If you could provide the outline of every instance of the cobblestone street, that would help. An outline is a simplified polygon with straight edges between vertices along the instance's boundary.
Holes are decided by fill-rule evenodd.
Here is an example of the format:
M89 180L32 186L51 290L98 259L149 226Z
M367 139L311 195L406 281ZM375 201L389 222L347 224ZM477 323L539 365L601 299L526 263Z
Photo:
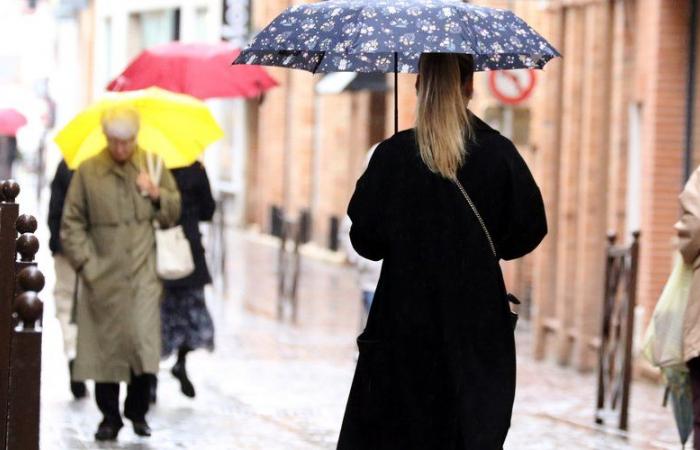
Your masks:
M228 241L227 296L217 296L213 288L209 293L210 307L217 326L217 347L214 353L198 352L191 357L189 368L198 393L194 401L184 397L169 371L172 361L164 361L161 367L158 403L148 416L155 433L150 439L137 438L128 425L123 429L116 444L95 444L93 434L100 417L92 398L82 401L72 401L68 389L67 370L50 294L52 279L50 258L44 252L42 265L47 275L44 352L42 431L42 449L260 449L269 450L334 449L353 372L355 352L354 340L360 315L360 302L352 269L313 258L304 258L300 294L299 325L281 323L276 320L275 268L277 252L266 238L240 232L231 232ZM633 391L630 434L625 438L593 427L595 381L593 375L582 375L549 363L535 363L530 358L527 324L522 324L518 334L519 354L519 384L512 429L505 450L592 449L679 449L670 411L660 408L661 387L636 382Z

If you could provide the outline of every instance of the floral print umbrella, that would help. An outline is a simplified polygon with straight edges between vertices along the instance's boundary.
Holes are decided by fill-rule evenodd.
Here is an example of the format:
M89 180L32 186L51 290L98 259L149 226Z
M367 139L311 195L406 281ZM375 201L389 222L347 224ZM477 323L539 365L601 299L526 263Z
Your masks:
M235 61L235 64L249 64L286 67L321 73L344 71L353 72L417 72L420 55L427 52L466 53L474 55L476 70L490 70L532 68L540 69L551 59L560 55L557 50L512 11L477 6L457 0L329 0L323 2L299 5L288 8L261 31Z

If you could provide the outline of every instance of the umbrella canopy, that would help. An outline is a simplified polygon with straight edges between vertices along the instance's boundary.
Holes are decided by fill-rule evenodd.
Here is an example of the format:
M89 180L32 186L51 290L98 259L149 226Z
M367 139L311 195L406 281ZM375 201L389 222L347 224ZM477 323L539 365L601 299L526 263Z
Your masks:
M556 49L526 23L511 11L478 6L454 0L329 0L324 2L306 4L290 7L271 22L236 59L235 63L279 66L323 73L340 71L361 72L417 72L420 55L429 52L452 53L466 53L474 56L476 70L541 68L551 59L560 55Z
M155 86L174 92L186 94L202 99L217 98L254 98L279 84L261 67L230 67L231 55L237 56L241 51L235 47L223 42L215 44L194 44L174 42L155 47L141 53L121 74L108 85L109 91L131 91Z
M106 148L107 142L101 127L101 118L105 109L118 105L127 105L136 109L140 116L140 127L137 144L145 150L161 157L165 165L170 168L184 167L194 163L207 146L221 138L224 134L207 107L202 101L190 96L173 93L157 88L150 88L144 90L122 93L112 93L80 113L54 137L70 168L75 169L84 161Z
M693 428L693 416L692 395L689 374L686 366L677 366L669 368L663 368L662 372L665 379L671 400L671 404L681 443L685 445Z
M7 108L5 109L0 109L0 136L8 136L15 137L18 129L27 124L27 118L15 109Z

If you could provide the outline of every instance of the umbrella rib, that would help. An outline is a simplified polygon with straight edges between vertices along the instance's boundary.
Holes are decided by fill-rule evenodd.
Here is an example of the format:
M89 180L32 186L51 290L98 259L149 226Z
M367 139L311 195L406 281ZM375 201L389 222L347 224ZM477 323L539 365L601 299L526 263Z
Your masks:
M312 72L314 74L316 74L322 62L325 57L326 52L325 51L321 51L320 54L319 60L315 66Z

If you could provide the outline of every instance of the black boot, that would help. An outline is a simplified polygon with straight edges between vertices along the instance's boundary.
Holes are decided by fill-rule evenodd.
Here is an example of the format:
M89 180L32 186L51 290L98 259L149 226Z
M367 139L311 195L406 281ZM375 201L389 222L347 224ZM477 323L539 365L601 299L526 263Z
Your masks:
M155 404L157 401L157 390L158 382L157 375L153 374L154 375L149 375L150 382L149 389L149 400L150 404Z
M122 423L115 420L109 420L105 418L99 425L96 433L95 434L95 439L98 441L115 441L117 438L119 432L123 425Z
M186 347L182 347L178 353L178 359L171 372L180 383L182 393L186 396L191 398L195 398L195 390L193 385L187 376L186 367L186 355L190 350Z
M78 400L86 397L87 393L86 385L84 381L73 381L73 369L74 361L72 358L69 362L70 385L70 389L75 399Z
M149 437L152 435L152 431L148 424L145 420L135 421L133 423L133 429L136 435L143 437Z

